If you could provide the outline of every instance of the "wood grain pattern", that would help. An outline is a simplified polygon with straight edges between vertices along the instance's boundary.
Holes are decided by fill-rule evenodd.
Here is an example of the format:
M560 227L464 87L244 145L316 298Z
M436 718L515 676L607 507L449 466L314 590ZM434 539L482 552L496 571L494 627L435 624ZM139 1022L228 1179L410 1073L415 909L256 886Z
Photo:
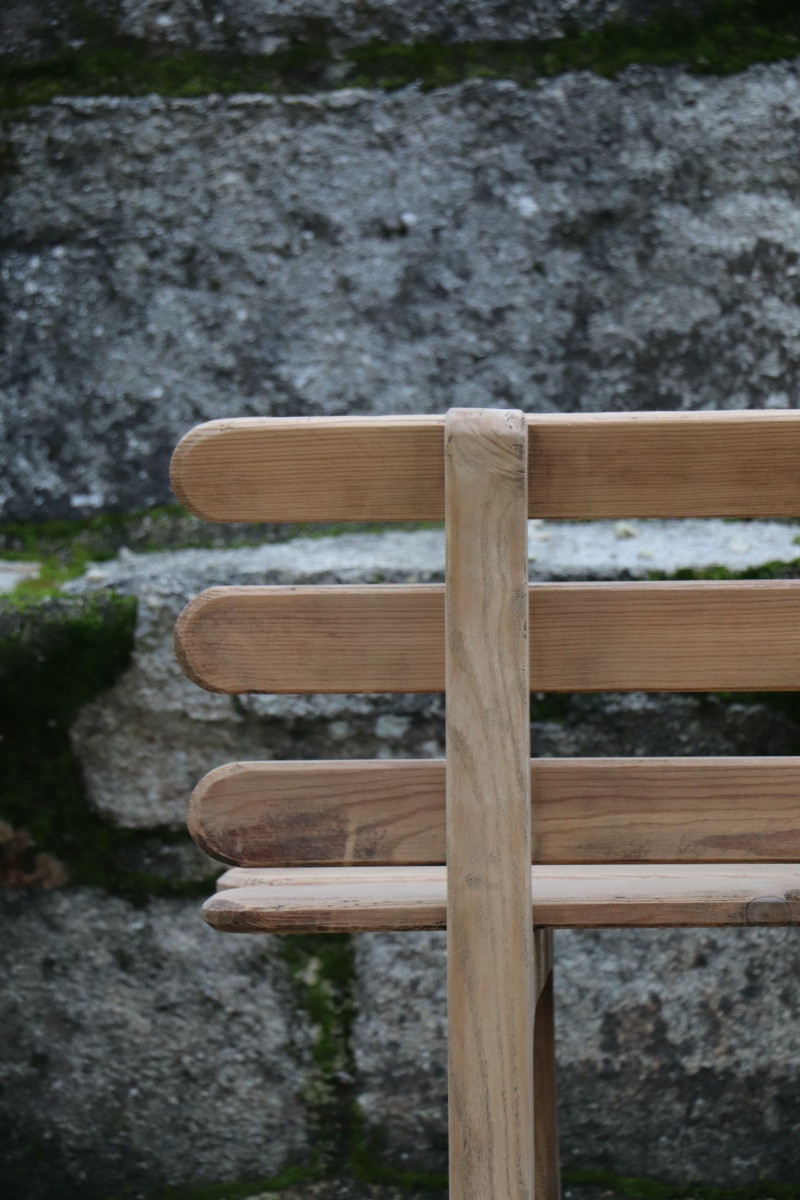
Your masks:
M536 1002L533 1035L534 1109L535 1154L534 1159L534 1200L560 1200L561 1193L557 1109L557 1084L554 1007L552 930L538 928L534 930L535 950L535 982Z
M529 516L551 518L682 517L724 516L763 517L797 516L800 511L800 413L759 411L700 413L549 414L528 416L530 471ZM444 516L443 416L411 417L248 418L208 422L187 433L174 453L171 470L172 487L181 503L201 518L214 521L375 521L440 519Z
M552 928L738 926L762 924L800 925L800 865L739 864L702 866L682 864L543 866L532 867L532 925ZM205 919L216 928L233 932L346 931L370 930L437 929L446 928L446 867L426 867L250 869L234 868L221 877L222 889L204 906ZM314 872L314 883L308 882L308 872Z
M215 883L217 892L238 888L274 888L282 891L300 886L306 889L320 889L315 893L310 893L317 898L330 888L342 884L349 888L353 886L363 889L373 885L380 888L386 885L407 884L420 887L423 891L430 887L439 887L444 879L444 866L381 867L323 867L233 868L224 872Z
M611 866L535 866L530 870L533 877L533 924L555 929L599 929L609 926L657 929L690 926L800 924L800 866L739 863L702 866L673 863ZM308 932L447 928L446 873L444 866L394 866L274 869L234 867L222 875L221 890L204 905L204 917L214 928L236 932ZM315 872L314 883L307 881L308 872Z
M622 862L800 862L800 757L720 757L716 758L540 759L531 761L532 861L548 864ZM197 844L214 858L238 866L367 865L437 864L445 862L445 762L441 760L417 760L246 762L218 767L203 779L190 797L188 827Z
M546 415L454 409L445 417L269 419L212 422L187 434L172 457L173 490L190 511L215 521L376 521L446 519L448 587L211 589L184 610L176 631L176 651L186 674L207 689L226 692L448 692L447 762L234 763L207 776L192 796L189 826L202 848L240 866L225 873L204 912L212 927L235 932L448 929L450 1197L456 1200L560 1200L551 933L553 927L800 925L800 759L529 760L528 692L537 691L791 690L800 688L800 585L793 583L527 585L526 516L562 518L723 516L780 517L800 514L800 413ZM535 634L526 653L528 619Z
M530 735L528 667L527 429L521 412L453 409L445 419L446 559L446 793L449 1188L450 1200L533 1200L533 933L531 923Z
M762 581L533 584L530 588L530 622L538 631L530 645L530 687L538 691L608 691L797 690L800 686L800 581ZM190 602L176 626L176 652L184 672L203 688L224 692L434 692L444 690L444 588L440 585L211 588Z

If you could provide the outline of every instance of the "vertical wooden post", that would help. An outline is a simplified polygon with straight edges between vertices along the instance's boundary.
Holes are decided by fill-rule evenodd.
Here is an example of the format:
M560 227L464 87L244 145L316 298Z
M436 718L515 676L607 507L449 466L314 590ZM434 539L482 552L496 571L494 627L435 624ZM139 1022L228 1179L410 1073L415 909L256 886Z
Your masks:
M459 409L447 413L445 426L446 545L447 830L450 1200L533 1200L533 932L531 914L530 751L528 665L527 428L522 412Z

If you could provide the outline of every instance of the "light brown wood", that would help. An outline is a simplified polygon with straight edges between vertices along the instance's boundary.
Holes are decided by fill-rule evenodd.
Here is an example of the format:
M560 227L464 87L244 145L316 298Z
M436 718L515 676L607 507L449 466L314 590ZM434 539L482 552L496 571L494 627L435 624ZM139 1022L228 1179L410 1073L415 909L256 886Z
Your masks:
M741 864L699 866L684 864L537 866L532 868L532 925L556 928L735 926L766 924L800 925L800 865ZM233 868L222 877L222 890L205 903L204 916L213 927L234 932L264 932L441 929L446 927L446 867L428 867L249 869ZM314 872L314 883L308 881L308 872Z
M535 1154L534 1159L534 1200L561 1200L558 1130L554 1007L552 930L538 928L534 931L536 964L535 975L537 996L533 1035L534 1109Z
M573 518L746 516L759 517L796 516L800 510L800 415L796 411L700 413L541 414L527 417L531 468L529 514L534 517ZM412 417L250 418L212 421L189 432L176 449L171 468L172 487L181 503L203 519L217 521L376 521L439 519L444 515L442 416Z
M214 769L197 785L190 799L187 821L191 835L207 854L233 865L250 866L421 863L443 863L445 855L445 762L441 760L258 762L233 763Z
M217 892L237 888L267 887L280 889L293 888L300 885L304 888L318 888L323 891L340 884L362 888L372 885L380 888L388 882L392 885L401 884L419 885L424 889L434 885L438 886L444 878L444 866L378 867L322 867L232 868L224 872L215 883Z
M446 787L449 1200L533 1200L533 933L531 924L530 735L528 668L527 431L522 413L454 408L445 419L446 567Z
M212 691L328 692L439 691L444 690L444 587L434 586L400 588L388 585L336 587L245 587L208 589L193 600L180 615L175 632L176 655L185 674L196 683Z
M722 581L534 584L530 589L530 622L538 631L530 646L530 687L539 691L591 691L800 690L800 581L779 581ZM211 588L192 601L181 615L176 630L176 651L185 674L206 689L225 692L436 692L444 689L444 589L441 585Z
M800 757L719 757L715 758L541 759L530 761L533 863L800 861ZM240 866L437 864L445 860L445 762L441 759L241 762L216 768L200 782L189 801L188 826L203 851L224 862Z
M527 591L526 516L561 518L722 516L777 517L800 514L800 413L545 415L455 409L445 417L270 419L210 422L185 437L173 457L172 478L177 497L199 516L218 521L377 521L448 519L447 615L442 588L212 589L190 604L178 623L175 649L189 678L221 692L448 691L447 785L442 762L233 764L211 773L192 796L189 825L201 846L228 861L245 864L314 863L308 867L245 865L226 872L204 914L214 927L239 933L447 928L450 1079L450 1200L560 1200L553 1011L552 932L553 927L800 925L800 759L528 760L528 691L789 690L800 689L800 584L790 583L539 585ZM529 657L524 651L528 615L534 630Z

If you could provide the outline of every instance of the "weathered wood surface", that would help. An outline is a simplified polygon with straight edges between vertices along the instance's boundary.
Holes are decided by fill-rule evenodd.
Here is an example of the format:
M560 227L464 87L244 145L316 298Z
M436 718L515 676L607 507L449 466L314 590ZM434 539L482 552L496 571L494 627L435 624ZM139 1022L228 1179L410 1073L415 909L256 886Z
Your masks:
M800 866L744 863L700 866L681 864L538 866L532 868L532 924L536 926L588 928L610 926L665 927L800 924ZM368 930L441 929L446 927L446 869L442 866L424 867L322 868L232 868L221 877L221 890L203 907L206 920L216 928L234 932L348 931Z
M715 758L541 759L530 761L533 862L543 863L800 861L800 757L719 757ZM445 762L441 760L287 761L232 763L214 770L202 780L191 796L188 819L190 832L202 849L222 861L238 866L435 864L445 862Z
M539 691L611 691L794 690L800 688L800 581L780 580L534 584L530 588L530 624L538 630L530 645L530 688ZM224 692L438 692L445 687L444 587L440 585L210 588L192 601L182 613L176 629L176 651L184 672L203 688Z
M557 927L800 924L800 759L529 760L528 691L793 690L800 687L800 587L790 582L539 585L527 588L526 518L796 516L800 510L800 413L546 415L454 409L444 417L211 421L186 435L173 457L172 482L179 499L200 517L221 521L447 520L447 591L439 587L210 589L184 610L176 631L176 650L186 675L210 690L231 692L448 692L447 767L435 762L231 764L210 774L191 797L190 827L201 847L239 866L225 874L204 913L211 926L236 933L448 928L450 1196L463 1200L559 1200L551 929ZM528 619L535 634L525 653Z
M682 517L726 516L761 517L796 516L800 510L800 413L759 411L700 413L548 414L528 416L530 472L529 516L551 518ZM440 519L444 516L443 416L401 417L249 418L212 421L188 432L175 451L171 470L172 486L180 502L203 519L217 521L355 521Z
M531 924L530 731L528 670L527 427L521 412L454 409L445 418L446 567L446 790L449 1191L450 1200L533 1200L533 932Z

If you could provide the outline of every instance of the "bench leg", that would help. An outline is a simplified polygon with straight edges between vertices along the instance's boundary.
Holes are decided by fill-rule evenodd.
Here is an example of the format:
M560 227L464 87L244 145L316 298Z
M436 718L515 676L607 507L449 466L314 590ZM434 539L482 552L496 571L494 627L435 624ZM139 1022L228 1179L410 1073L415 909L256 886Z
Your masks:
M554 1033L552 929L535 929L534 934L534 948L535 978L534 995L538 997L535 1007L533 1038L534 1106L534 1200L560 1200L561 1196L557 1117L556 1067Z

